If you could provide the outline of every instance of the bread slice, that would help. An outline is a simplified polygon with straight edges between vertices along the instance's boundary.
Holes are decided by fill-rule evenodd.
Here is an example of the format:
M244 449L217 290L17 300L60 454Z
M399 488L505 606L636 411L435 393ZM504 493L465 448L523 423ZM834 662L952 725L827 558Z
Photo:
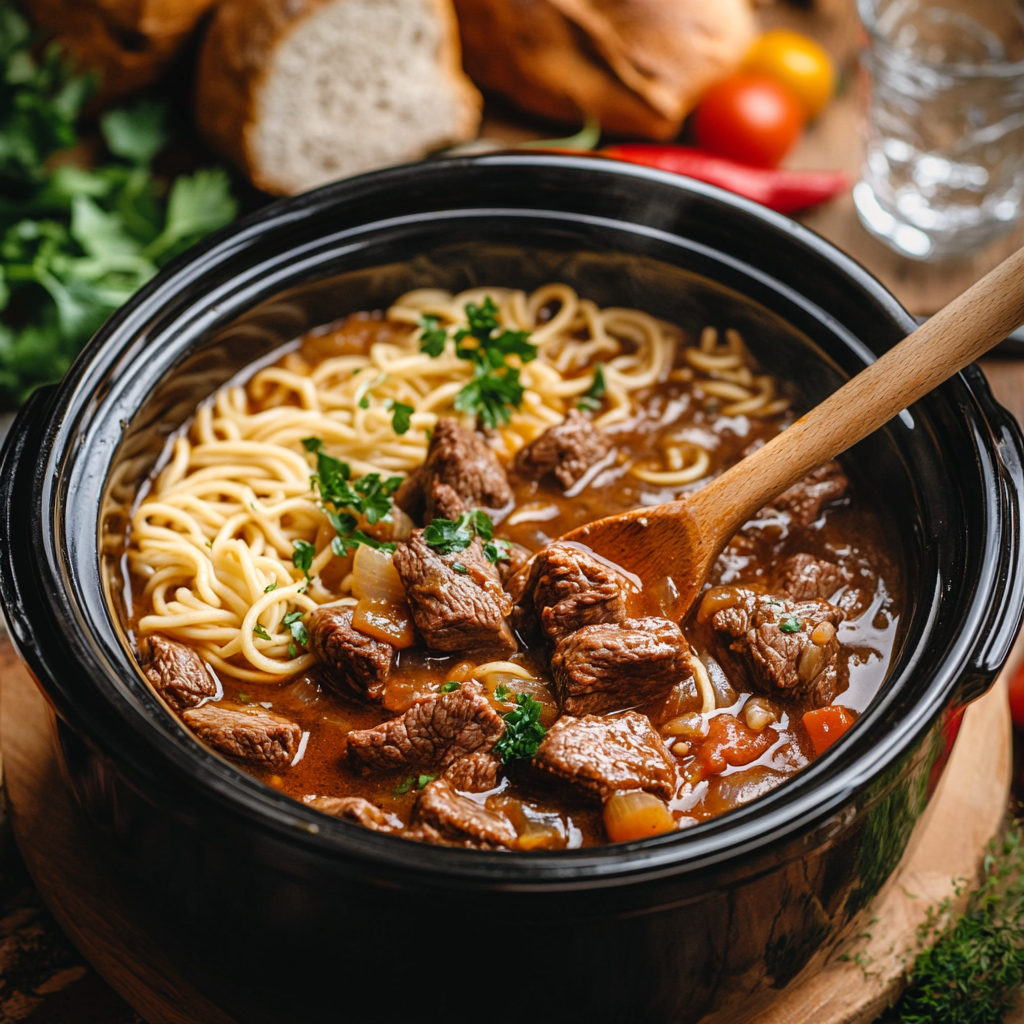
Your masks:
M223 0L214 17L200 55L196 95L197 121L207 140L217 150L236 162L261 190L291 195L363 171L421 158L431 150L475 136L483 105L479 94L462 70L457 27L450 0Z
M670 139L679 133L685 117L710 85L740 65L756 34L755 19L748 0L455 0L467 70L479 86L502 94L526 111L577 124L587 115L596 116L606 131L656 139Z
M25 11L35 25L60 42L64 49L73 55L81 68L96 70L100 75L100 97L102 101L114 100L146 86L161 76L184 46L199 21L217 0L26 0Z

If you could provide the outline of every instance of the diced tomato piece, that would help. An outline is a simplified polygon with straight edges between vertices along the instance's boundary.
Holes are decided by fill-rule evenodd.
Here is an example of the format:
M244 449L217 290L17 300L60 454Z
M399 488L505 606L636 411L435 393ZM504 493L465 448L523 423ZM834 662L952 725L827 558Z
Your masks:
M749 728L732 715L718 715L710 718L708 735L700 744L698 759L708 774L719 774L728 766L740 766L748 764L765 752L779 736L775 730L767 728L759 732Z
M832 705L805 713L802 717L802 722L810 737L817 755L821 755L845 733L856 722L856 714L849 709L840 705Z

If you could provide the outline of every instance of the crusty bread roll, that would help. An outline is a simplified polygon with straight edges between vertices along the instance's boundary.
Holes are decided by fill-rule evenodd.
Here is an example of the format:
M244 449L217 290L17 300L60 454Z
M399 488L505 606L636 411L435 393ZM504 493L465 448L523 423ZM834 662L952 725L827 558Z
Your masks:
M290 195L356 173L420 158L433 149L472 138L478 127L483 102L462 69L457 27L450 0L223 0L213 19L200 56L196 96L197 123L212 146L242 167L259 189Z
M76 59L82 69L95 69L101 74L100 95L102 100L112 100L126 95L155 81L174 59L202 16L217 0L26 0L25 9L33 23L58 40Z
M585 114L597 117L604 130L661 140L673 138L705 89L738 66L755 37L755 20L747 0L456 0L467 72L482 87L502 94L524 110L577 124Z

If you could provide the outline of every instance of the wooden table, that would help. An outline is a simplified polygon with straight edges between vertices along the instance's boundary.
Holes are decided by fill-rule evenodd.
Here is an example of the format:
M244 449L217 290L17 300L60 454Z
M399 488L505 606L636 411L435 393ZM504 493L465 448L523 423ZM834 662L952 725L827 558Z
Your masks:
M7 830L0 832L0 1024L16 1021L49 1024L142 1024L142 1019L98 977L58 927L31 884ZM862 160L861 124L863 93L856 60L860 31L851 0L817 0L813 12L801 12L778 4L761 9L765 25L790 24L819 38L835 56L842 70L843 90L786 161L790 166L858 171ZM869 268L915 316L933 313L1024 242L1024 224L974 259L948 264L918 264L899 256L865 231L858 222L849 194L804 216L802 220ZM832 977L825 985L777 1009L763 1024L795 1024L799 1021L869 1021L872 1015ZM1020 421L1024 421L1024 361L991 359L982 364L997 397ZM489 108L483 133L510 142L543 136L547 133L507 109ZM917 852L912 868L927 875L927 895L940 899L947 866L935 849ZM7 643L0 645L0 673L11 655ZM989 729L1001 730L989 702ZM907 908L897 900L899 914ZM1024 1024L1024 1012L1015 1022Z

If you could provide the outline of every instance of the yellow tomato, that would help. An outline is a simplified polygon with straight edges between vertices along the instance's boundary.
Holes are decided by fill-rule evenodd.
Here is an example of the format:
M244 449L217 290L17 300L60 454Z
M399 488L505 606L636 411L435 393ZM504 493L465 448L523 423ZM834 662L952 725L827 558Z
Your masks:
M795 31L777 29L766 32L755 41L744 62L744 70L773 78L791 91L800 102L808 119L814 118L825 106L833 94L835 85L835 69L830 57L823 47L815 41Z

